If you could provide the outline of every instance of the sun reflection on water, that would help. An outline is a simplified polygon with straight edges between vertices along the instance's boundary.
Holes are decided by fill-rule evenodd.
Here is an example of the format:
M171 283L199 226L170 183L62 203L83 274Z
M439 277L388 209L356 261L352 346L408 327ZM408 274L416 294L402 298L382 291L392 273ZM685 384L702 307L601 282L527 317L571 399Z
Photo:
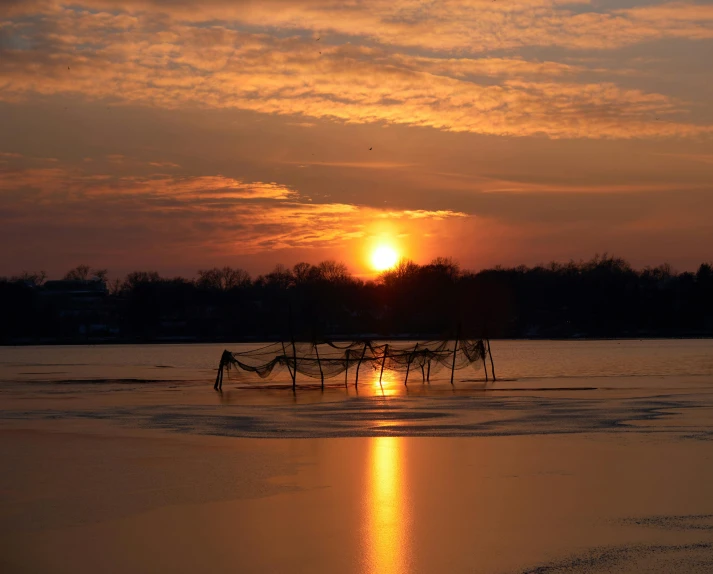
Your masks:
M403 437L375 437L370 440L366 535L367 567L365 571L374 574L399 574L407 571L405 541L408 517L406 512L405 489L403 478Z
M389 369L385 369L382 376L379 369L375 369L371 377L371 384L374 391L375 392L384 396L390 396L400 394L404 391L403 381L397 378L399 374L395 371Z

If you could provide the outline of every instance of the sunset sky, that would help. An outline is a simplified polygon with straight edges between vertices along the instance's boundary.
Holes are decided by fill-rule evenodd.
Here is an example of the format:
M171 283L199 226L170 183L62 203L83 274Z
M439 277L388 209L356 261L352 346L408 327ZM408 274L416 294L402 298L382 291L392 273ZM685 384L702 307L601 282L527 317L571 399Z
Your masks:
M372 252L383 245L422 264L437 256L452 256L468 269L586 258L605 251L625 258L638 267L668 262L682 271L713 257L713 4L643 0L562 2L549 0L317 0L207 1L169 0L0 0L0 276L44 268L53 277L80 263L109 268L114 277L138 268L191 276L200 268L228 265L243 267L256 276L275 265L338 258L357 274L369 273Z

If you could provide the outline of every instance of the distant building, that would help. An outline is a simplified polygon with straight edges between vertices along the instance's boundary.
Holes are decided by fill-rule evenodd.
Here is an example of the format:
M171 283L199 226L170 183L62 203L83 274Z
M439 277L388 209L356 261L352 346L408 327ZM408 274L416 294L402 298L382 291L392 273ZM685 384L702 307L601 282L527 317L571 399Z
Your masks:
M65 336L71 336L107 335L111 330L109 324L109 310L107 306L107 300L108 290L105 282L97 279L89 280L56 280L48 281L38 290L45 305L57 319L61 320L64 327L62 331Z

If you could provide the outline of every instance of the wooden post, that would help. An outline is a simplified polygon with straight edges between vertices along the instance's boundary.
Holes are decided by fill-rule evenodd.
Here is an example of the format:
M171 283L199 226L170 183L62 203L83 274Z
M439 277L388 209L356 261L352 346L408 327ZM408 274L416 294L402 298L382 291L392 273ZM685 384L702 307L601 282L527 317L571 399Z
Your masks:
M360 366L364 357L367 345L367 344L365 341L362 354L360 359L359 360L356 373L355 383L355 387L358 387L358 379Z
M450 382L452 386L454 383L454 372L455 368L456 356L458 346L459 338L459 332L456 337L453 355L452 368L451 380Z
M229 351L225 350L221 356L221 357L214 387L215 390L222 390L222 384L224 375L224 371L225 367L230 359L232 359L232 356ZM229 357L226 361L226 353Z
M385 363L388 353L388 344L385 344L384 354L382 358L382 365L381 369L379 382L381 386L383 390L382 379L383 373L385 365Z
M293 390L294 388L294 377L292 368L290 366L289 361L287 357L286 352L284 341L281 341L282 346L283 350L283 355L285 359L285 362L288 368L288 371L290 375L293 380Z
M293 363L292 367L293 367L292 373L293 383L293 392L296 388L296 374L297 370L296 349L294 340L294 336L291 341L293 353Z
M422 382L425 382L425 373L424 366L425 365L421 364L422 378Z
M318 351L317 344L313 342L313 346L317 357L318 365L320 370L321 382L321 387L323 391L324 389L324 377L321 365L321 363Z
M410 365L413 359L413 357L417 349L418 345L418 343L417 343L412 353L410 353L409 358L407 365L407 370L404 384L407 385L408 378L410 369Z
M292 347L292 356L293 360L292 369L292 387L293 393L296 389L296 377L297 367L296 350L294 334L293 323L293 317L291 301L288 301L288 323L290 334L290 339ZM284 348L284 342L283 345Z
M491 351L490 348L490 344L489 339L485 339L487 340L487 351L490 358L492 375L493 376L493 380L496 381L496 376L494 370L494 364ZM484 361L485 363L485 358Z
M223 370L223 360L222 355L221 357L215 383L214 386L214 390L219 390L222 386L222 382L221 377Z
M349 361L350 351L351 350L347 349L346 354L346 359L345 378L345 388L347 388L348 384L348 371Z

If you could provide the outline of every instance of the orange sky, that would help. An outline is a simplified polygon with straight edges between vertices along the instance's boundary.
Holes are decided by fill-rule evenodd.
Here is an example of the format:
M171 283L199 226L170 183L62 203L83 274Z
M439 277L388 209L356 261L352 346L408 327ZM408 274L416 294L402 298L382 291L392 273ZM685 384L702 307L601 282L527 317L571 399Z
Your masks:
M281 263L339 258L358 274L367 272L370 252L385 242L421 264L438 255L454 257L466 268L586 258L605 251L629 259L636 267L668 261L681 270L713 258L713 7L710 3L634 1L471 0L255 1L113 1L6 0L0 4L0 248L0 276L44 268L52 277L79 263L108 268L116 275L139 268L190 276L199 268L217 265L242 266L255 275Z

